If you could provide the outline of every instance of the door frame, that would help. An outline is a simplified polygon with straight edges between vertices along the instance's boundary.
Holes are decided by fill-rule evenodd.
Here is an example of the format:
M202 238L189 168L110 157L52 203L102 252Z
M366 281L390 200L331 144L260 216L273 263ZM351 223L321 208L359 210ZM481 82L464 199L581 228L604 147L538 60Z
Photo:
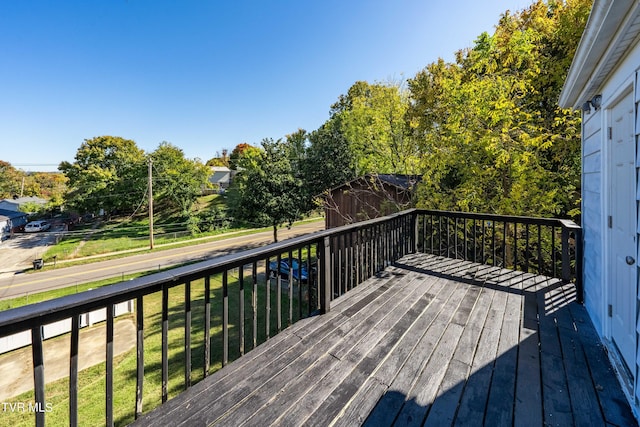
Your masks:
M617 369L623 384L627 387L626 393L631 393L635 386L637 373L635 360L638 355L638 341L636 337L633 361L628 370L624 369L623 357L613 343L612 337L613 320L608 315L608 306L612 301L613 264L610 260L613 256L612 250L613 244L612 231L608 226L608 218L612 211L611 187L613 170L611 166L612 158L612 147L608 137L608 127L613 126L612 108L630 94L634 112L633 123L636 155L637 157L638 143L636 136L638 132L637 125L637 114L636 93L638 89L634 84L635 72L633 78L625 81L607 100L606 105L603 105L602 131L603 157L603 164L605 168L603 172L603 190L605 190L602 200L604 206L602 219L603 223L604 254L603 258L603 297L602 311L604 320L603 331L606 338L605 342L609 350L610 357ZM636 301L635 308L637 320L638 309L637 296L637 289L638 275L637 266L640 260L636 259L636 291L633 296ZM638 185L638 179L636 172L635 192L637 195ZM638 208L633 216L638 225Z

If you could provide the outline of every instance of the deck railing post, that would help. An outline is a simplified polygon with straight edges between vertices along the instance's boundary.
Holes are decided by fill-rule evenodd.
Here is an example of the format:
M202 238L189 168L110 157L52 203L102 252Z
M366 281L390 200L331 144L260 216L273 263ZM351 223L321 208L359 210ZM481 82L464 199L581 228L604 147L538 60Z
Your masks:
M583 267L582 248L583 250L582 229L578 227L575 231L575 246L576 268L576 273L575 282L577 297L577 302L581 304L584 302L584 291L582 278L583 270L582 272Z
M36 407L39 409L36 413L36 427L45 427L45 390L44 367L43 344L43 326L37 326L32 328L31 332L32 346L32 354L34 382L34 394Z
M320 308L322 313L328 313L330 310L330 303L332 287L331 282L331 264L330 259L331 255L330 248L330 236L323 237L323 246L320 269L322 274L318 275L321 277L319 282L320 294Z
M569 238L569 231L564 225L561 229L562 246L561 250L562 268L562 280L566 283L570 282L571 269L570 266Z
M411 253L418 253L419 231L419 227L418 214L415 210L411 215L411 228L412 232L411 243Z

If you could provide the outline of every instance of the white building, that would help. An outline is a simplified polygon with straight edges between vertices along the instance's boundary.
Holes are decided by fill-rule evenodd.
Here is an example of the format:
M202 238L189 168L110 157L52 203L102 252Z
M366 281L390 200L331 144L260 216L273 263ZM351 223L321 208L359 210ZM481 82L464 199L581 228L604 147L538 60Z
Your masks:
M640 414L640 363L638 345L638 314L639 310L638 287L638 274L640 218L638 214L640 154L637 145L640 128L640 2L631 0L595 0L589 20L576 53L559 100L560 107L582 109L582 222L584 237L584 272L585 306L616 368L618 376L636 415Z

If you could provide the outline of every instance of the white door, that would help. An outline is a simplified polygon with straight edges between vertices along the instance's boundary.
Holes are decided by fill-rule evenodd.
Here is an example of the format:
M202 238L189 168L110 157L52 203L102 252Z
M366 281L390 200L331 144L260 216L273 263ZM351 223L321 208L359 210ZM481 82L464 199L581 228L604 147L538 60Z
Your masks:
M609 193L610 219L610 260L611 318L611 338L628 368L635 366L636 345L635 340L636 284L637 265L636 260L636 189L635 168L634 107L632 94L630 93L613 106L610 112L610 126L608 143L611 148L611 184ZM634 372L633 368L628 371Z

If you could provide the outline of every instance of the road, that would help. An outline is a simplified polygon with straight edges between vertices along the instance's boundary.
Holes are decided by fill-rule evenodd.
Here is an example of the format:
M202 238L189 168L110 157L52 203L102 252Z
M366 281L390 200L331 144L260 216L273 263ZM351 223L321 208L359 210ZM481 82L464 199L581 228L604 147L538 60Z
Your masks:
M15 274L8 277L0 277L0 299L27 295L47 290L62 288L133 273L161 269L181 264L210 258L232 252L236 252L266 245L273 242L273 234L271 230L250 235L234 237L218 241L130 256L123 258L96 262L89 264L46 270L29 274ZM324 221L318 221L294 226L290 229L285 228L278 230L279 241L324 229Z

